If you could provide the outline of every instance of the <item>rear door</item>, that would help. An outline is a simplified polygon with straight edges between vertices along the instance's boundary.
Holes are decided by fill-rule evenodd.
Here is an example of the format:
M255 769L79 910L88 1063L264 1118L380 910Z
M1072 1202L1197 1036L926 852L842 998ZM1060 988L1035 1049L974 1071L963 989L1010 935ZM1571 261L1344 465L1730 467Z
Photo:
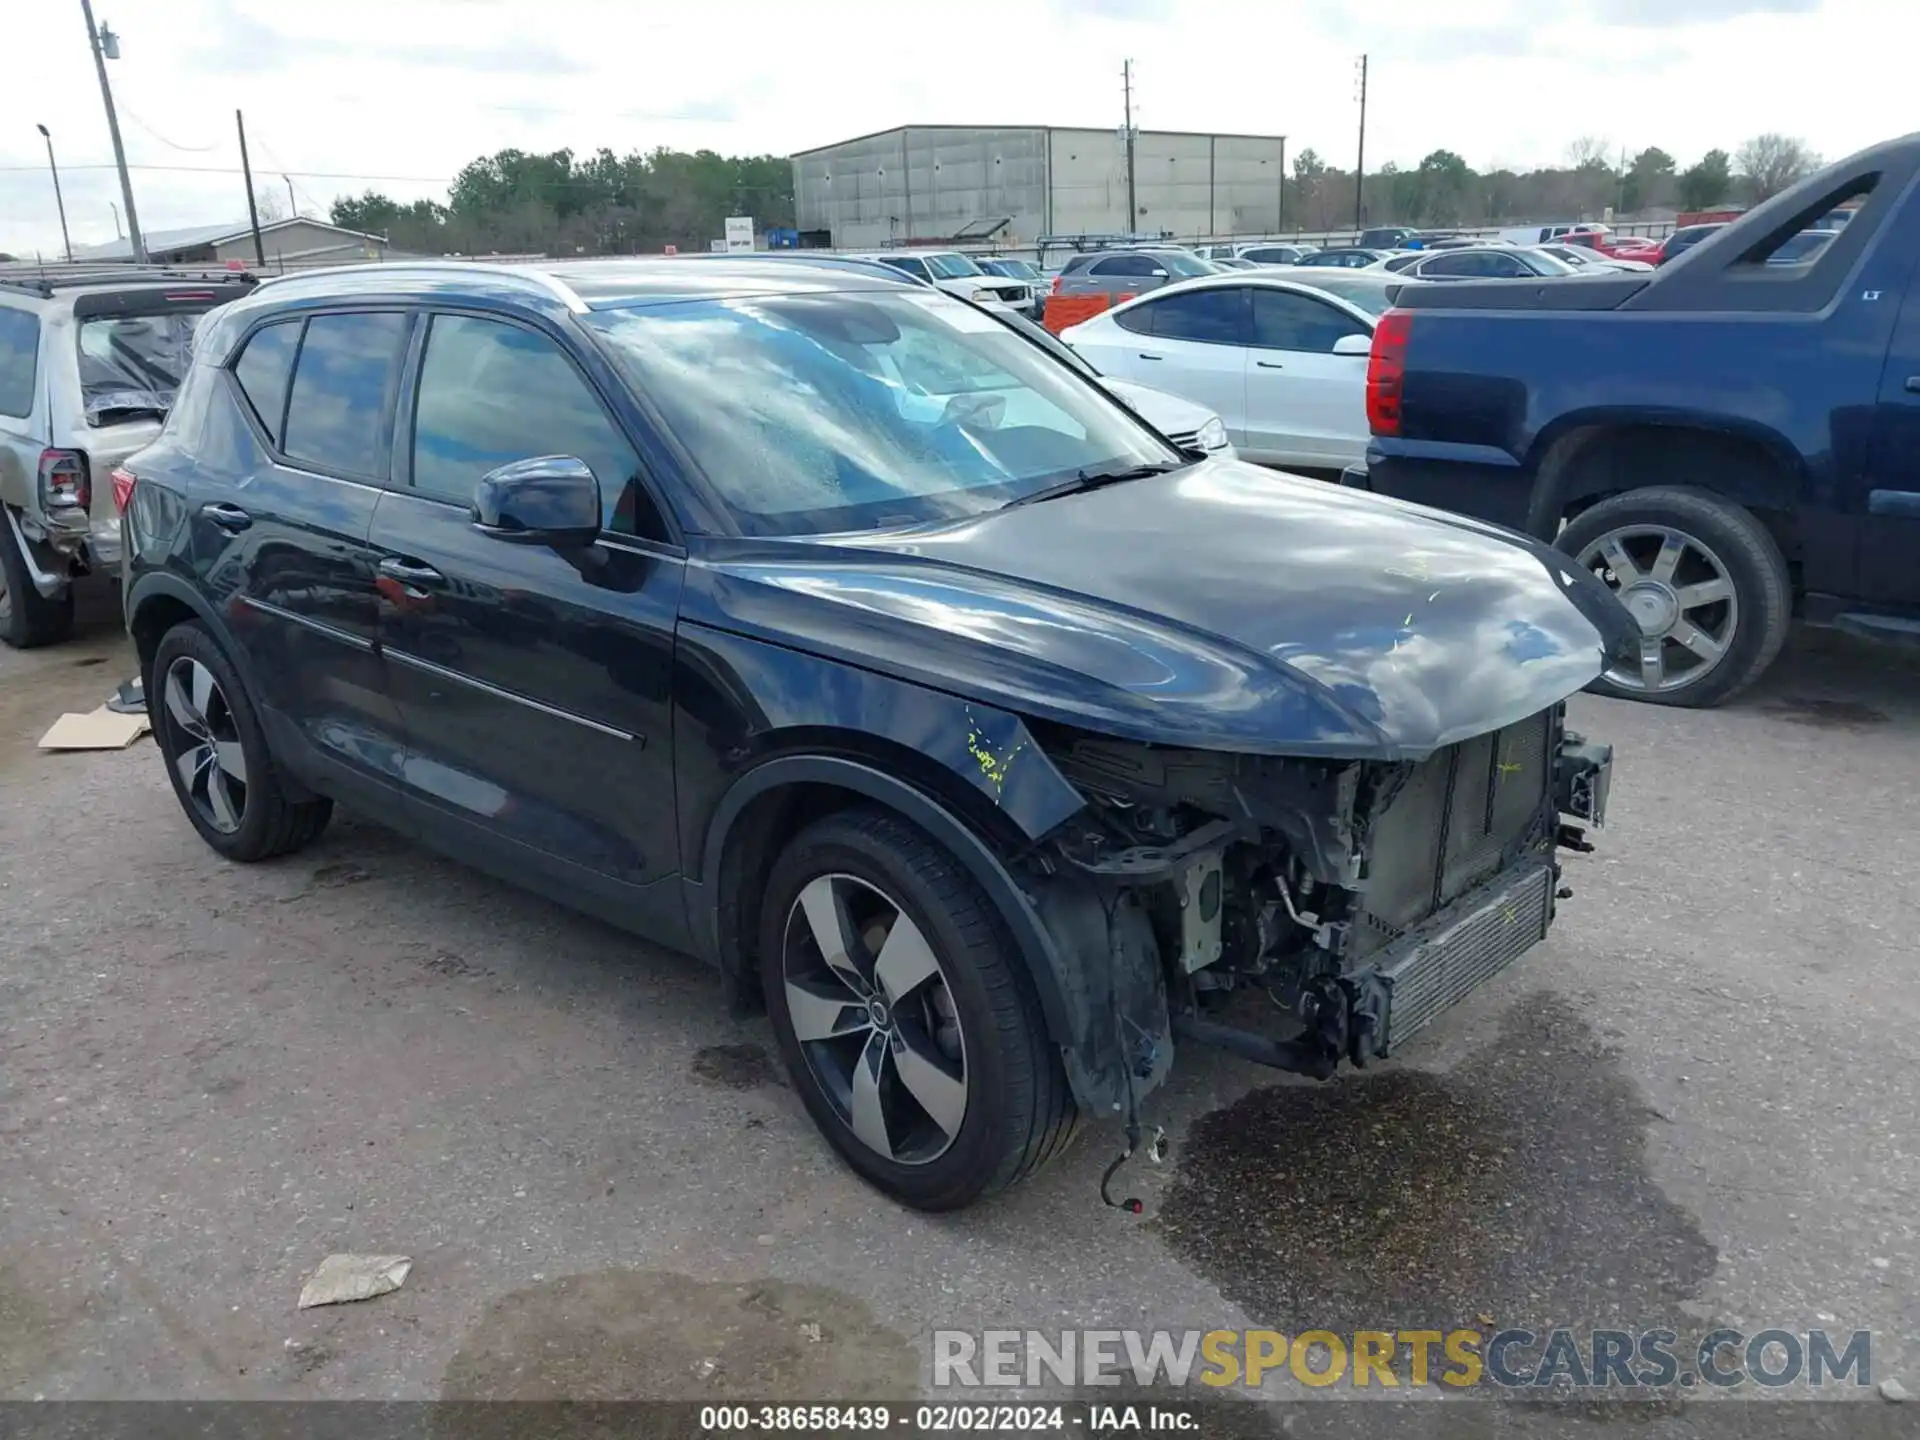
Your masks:
M1135 331L1138 340L1126 376L1205 406L1220 416L1236 446L1242 443L1247 428L1246 335L1247 289L1239 286L1220 286L1179 292L1151 299L1115 318L1116 323Z
M208 420L228 433L202 450L230 460L197 467L189 491L193 561L201 582L245 652L254 696L274 749L304 771L321 773L331 792L350 803L359 798L389 810L403 752L400 724L376 647L377 620L374 561L367 534L388 470L392 415L413 315L401 308L271 318L247 335L221 375L230 402Z
M588 377L556 334L500 316L441 312L419 338L396 458L401 484L381 499L372 529L380 557L381 637L410 746L404 780L416 821L428 837L458 851L486 855L495 870L541 874L591 905L629 917L654 905L677 906L669 881L679 867L672 782L671 661L684 558L668 537L635 452ZM571 553L487 537L471 523L475 482L500 465L551 454L584 460L601 483L606 529L596 545Z
M1332 354L1335 343L1348 336L1369 334L1366 326L1332 304L1294 291L1257 287L1252 292L1250 311L1251 362L1246 369L1247 448L1272 461L1322 467L1344 466L1363 458L1369 435L1365 411L1366 355Z

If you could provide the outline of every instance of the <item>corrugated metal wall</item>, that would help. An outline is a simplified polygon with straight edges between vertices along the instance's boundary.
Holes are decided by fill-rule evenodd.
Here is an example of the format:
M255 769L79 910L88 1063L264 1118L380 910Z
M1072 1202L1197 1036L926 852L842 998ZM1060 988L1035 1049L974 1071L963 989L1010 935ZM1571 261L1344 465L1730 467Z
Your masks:
M853 140L794 159L798 228L828 232L839 248L866 248L950 236L969 224L1009 216L1012 224L995 239L1005 244L1029 245L1041 234L1168 232L1181 236L1275 233L1278 229L1285 141L1279 137L1210 136L1141 131L1136 138L1135 190L1139 213L1129 223L1124 142L1117 127L1111 130L1023 128L907 128Z

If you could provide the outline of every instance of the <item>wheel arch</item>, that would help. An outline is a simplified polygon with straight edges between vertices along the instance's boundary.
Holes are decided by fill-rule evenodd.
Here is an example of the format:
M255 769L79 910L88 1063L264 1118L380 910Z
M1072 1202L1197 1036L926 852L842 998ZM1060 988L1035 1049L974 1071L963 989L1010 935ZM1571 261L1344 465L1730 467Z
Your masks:
M879 806L915 824L951 853L985 893L1010 933L1037 993L1052 1041L1061 1045L1073 1031L1064 983L1066 961L1032 903L989 841L942 798L919 785L850 757L813 752L787 754L768 759L736 778L716 807L702 843L700 881L689 886L689 921L698 942L727 977L738 1005L757 1005L752 937L757 917L755 876L764 874L792 834L823 815L862 802Z
M152 660L163 635L182 620L194 620L204 625L231 660L241 653L231 631L204 597L183 579L162 571L141 576L131 587L124 606L128 631L136 646L143 685L149 681Z
M1530 467L1535 475L1525 530L1534 537L1552 544L1563 523L1598 501L1645 487L1674 486L1704 491L1747 508L1766 525L1784 555L1792 560L1799 547L1793 511L1808 477L1803 460L1785 437L1765 426L1688 416L1661 418L1588 413L1567 417L1540 435Z

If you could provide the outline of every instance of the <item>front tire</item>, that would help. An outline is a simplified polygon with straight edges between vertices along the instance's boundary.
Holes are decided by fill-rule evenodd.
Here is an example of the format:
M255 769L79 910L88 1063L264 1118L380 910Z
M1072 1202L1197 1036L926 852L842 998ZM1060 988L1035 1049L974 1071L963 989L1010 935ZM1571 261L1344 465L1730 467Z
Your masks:
M1028 974L990 903L955 858L916 827L886 812L859 808L823 818L798 835L778 858L769 877L760 924L760 962L769 1014L785 1064L810 1115L839 1154L868 1182L906 1204L927 1211L956 1210L1022 1179L1066 1147L1078 1116Z
M181 622L162 636L144 685L155 736L175 792L188 819L210 847L229 859L248 863L300 850L320 836L331 816L332 802L324 798L295 800L288 795L240 676L214 638L196 622Z
M1663 705L1705 707L1721 704L1755 681L1772 663L1785 641L1791 616L1791 585L1785 561L1767 528L1745 508L1704 491L1672 486L1632 491L1598 503L1568 524L1555 543L1614 589L1640 626L1640 648L1634 659L1617 665L1589 686L1593 693Z

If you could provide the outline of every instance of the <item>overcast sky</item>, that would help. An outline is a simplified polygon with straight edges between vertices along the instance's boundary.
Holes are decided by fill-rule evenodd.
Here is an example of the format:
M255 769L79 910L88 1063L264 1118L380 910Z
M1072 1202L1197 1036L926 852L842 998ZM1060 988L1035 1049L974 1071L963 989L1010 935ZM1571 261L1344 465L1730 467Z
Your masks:
M447 180L468 160L499 149L693 148L784 153L903 123L1118 125L1122 58L1136 60L1139 122L1144 128L1276 133L1350 167L1356 139L1354 57L1371 54L1368 158L1409 163L1444 145L1480 169L1559 163L1573 138L1594 133L1632 150L1657 143L1684 163L1768 129L1800 136L1829 159L1914 127L1911 68L1920 29L1920 0L1457 0L1427 7L1398 0L534 0L96 0L96 14L122 37L122 59L109 62L143 225L159 229L245 218L232 110L244 107L256 175L284 195L290 173L301 210L320 214L336 195L374 187L398 197L443 196ZM5 25L6 84L0 87L0 251L58 253L59 227L37 122L53 129L75 244L113 239L117 180L78 0L14 0Z

